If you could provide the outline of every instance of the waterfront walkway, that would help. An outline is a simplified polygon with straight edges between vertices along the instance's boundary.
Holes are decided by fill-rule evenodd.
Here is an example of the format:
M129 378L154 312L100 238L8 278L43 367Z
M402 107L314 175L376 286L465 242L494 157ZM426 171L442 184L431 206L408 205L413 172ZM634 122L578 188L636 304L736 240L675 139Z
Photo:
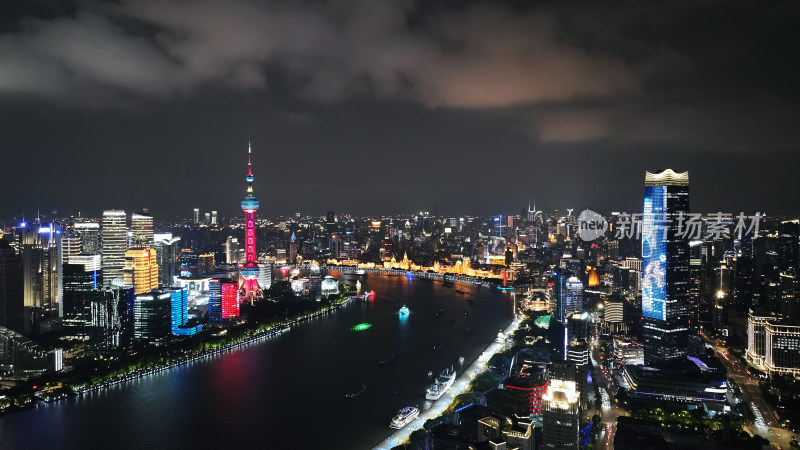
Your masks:
M407 442L411 433L422 428L425 422L430 419L437 419L452 403L456 396L467 391L472 380L479 374L486 370L489 359L503 347L505 342L495 339L479 356L457 379L454 384L439 400L435 401L429 409L421 412L419 417L401 429L393 433L373 448L380 450L387 450ZM511 335L519 326L522 320L517 316L504 331L506 337ZM387 427L391 419L387 418Z
M291 320L279 323L269 328L262 330L231 343L214 348L200 351L194 354L176 359L163 364L141 369L137 369L127 373L111 377L96 384L81 386L72 386L73 391L77 394L82 395L99 391L120 384L204 359L221 355L231 351L237 350L245 346L258 343L277 336L291 329L291 327L314 318L328 314L352 302L355 298L351 297L342 302L334 304L319 311L302 315Z

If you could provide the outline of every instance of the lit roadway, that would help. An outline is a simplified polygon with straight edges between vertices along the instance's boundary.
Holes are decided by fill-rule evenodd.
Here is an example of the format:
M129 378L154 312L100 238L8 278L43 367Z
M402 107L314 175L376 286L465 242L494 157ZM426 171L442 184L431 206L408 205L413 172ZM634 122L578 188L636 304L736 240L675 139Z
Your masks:
M749 405L756 420L746 422L744 428L752 434L757 434L768 440L778 448L788 449L793 434L789 431L780 427L779 419L774 410L770 407L761 394L757 381L748 375L745 365L734 355L728 352L727 348L719 346L702 335L714 349L717 358L723 362L729 375L729 379L737 385L742 395L742 402Z
M457 379L451 388L440 399L435 401L429 409L420 412L419 417L401 429L395 432L375 447L376 450L387 450L407 442L412 432L422 428L423 424L428 420L435 419L444 413L454 400L456 396L468 390L470 382L479 374L486 370L490 357L503 348L506 339L498 340L493 342ZM504 331L505 336L511 336L517 329L522 321L522 317L516 317Z
M615 429L615 423L618 416L627 416L630 414L617 406L614 402L614 395L617 390L616 382L613 379L613 374L609 373L602 364L599 364L599 343L597 334L595 329L592 342L590 355L592 362L592 370L591 374L593 383L597 384L601 392L605 391L608 395L608 402L602 399L601 425L601 430L596 448L601 449L612 449ZM594 410L594 403L590 401L590 410Z

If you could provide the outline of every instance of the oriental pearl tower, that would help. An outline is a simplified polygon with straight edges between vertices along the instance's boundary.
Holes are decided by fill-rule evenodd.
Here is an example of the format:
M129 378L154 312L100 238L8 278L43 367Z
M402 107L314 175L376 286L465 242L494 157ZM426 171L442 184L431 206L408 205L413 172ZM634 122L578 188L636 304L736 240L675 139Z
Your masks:
M241 283L239 292L240 302L244 302L251 303L257 299L262 298L263 294L257 280L260 270L257 262L255 226L255 213L259 207L259 202L253 194L253 185L254 177L252 171L252 164L251 159L252 149L248 142L248 172L246 177L247 185L246 195L241 203L241 207L245 214L245 260L239 265Z

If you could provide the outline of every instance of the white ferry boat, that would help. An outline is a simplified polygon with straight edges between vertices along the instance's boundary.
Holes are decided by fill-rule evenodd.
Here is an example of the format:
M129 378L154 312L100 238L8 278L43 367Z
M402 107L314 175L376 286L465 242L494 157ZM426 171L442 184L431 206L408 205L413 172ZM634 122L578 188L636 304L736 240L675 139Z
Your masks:
M442 397L447 390L451 387L455 380L456 374L452 367L447 369L446 369L439 375L434 383L430 386L428 388L426 392L426 400L437 400Z
M391 421L390 428L398 429L402 428L415 419L419 416L419 409L415 407L405 407L398 411Z

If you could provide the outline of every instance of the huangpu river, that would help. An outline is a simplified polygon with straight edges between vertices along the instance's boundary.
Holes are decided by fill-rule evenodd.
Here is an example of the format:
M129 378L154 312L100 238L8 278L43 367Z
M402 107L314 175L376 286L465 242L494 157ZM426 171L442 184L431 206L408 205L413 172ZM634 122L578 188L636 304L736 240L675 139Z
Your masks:
M393 415L403 406L424 406L429 369L436 374L453 364L459 375L513 318L511 293L457 282L451 288L436 280L372 274L366 276L330 271L331 275L350 285L361 279L363 291L375 291L374 302L353 302L332 313L306 322L275 338L96 392L0 417L0 449L129 449L152 448L169 449L228 448L369 449L393 432L388 426ZM411 310L406 317L397 313L404 304ZM346 395L360 390L363 384L367 389L353 399ZM352 329L358 324L371 324L360 332ZM465 358L463 366L457 362L460 356ZM391 359L381 366L378 361Z

